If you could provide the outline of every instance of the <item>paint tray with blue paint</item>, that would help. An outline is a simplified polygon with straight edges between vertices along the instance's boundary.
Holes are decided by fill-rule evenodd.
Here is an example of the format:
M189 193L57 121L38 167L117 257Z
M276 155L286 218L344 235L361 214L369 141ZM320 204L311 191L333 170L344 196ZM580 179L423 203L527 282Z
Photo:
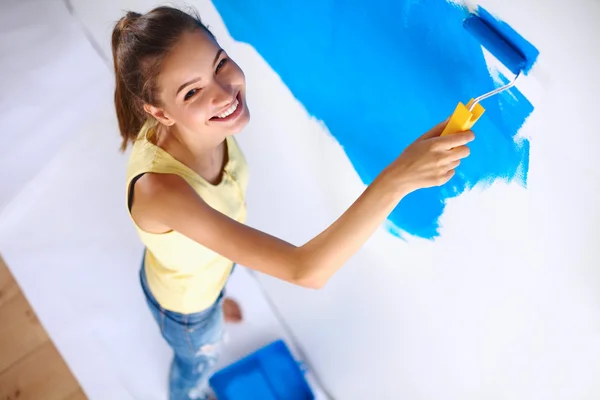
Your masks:
M219 400L314 400L315 397L308 384L301 369L286 345L282 340L278 340L215 373L210 379L210 385Z

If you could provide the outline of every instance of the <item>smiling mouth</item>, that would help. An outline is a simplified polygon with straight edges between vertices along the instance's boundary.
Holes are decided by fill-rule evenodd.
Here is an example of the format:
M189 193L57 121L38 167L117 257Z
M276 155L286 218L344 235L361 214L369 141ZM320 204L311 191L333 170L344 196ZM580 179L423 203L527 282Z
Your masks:
M234 119L241 113L242 109L242 104L239 91L233 102L224 110L219 114L210 118L210 121L214 121L219 122L229 121Z

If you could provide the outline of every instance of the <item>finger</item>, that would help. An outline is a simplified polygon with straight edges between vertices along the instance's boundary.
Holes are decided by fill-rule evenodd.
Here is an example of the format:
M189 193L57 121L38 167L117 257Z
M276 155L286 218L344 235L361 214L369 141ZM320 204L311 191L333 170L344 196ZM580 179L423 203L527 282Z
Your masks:
M443 175L439 178L438 182L438 186L440 186L446 183L454 176L456 170L452 169L448 171Z
M462 146L474 140L474 133L469 130L467 131L461 132L437 138L431 139L436 141L436 146L440 149L451 149L457 147Z
M448 171L456 169L460 164L460 160L453 160L455 161L451 161L448 165L447 163L446 167Z
M422 135L420 136L418 140L424 140L436 137L439 137L446 125L449 119L449 118L444 121L441 122L436 125L431 129Z
M462 159L468 157L470 154L470 150L468 146L464 145L450 149L449 154L449 160L453 161Z

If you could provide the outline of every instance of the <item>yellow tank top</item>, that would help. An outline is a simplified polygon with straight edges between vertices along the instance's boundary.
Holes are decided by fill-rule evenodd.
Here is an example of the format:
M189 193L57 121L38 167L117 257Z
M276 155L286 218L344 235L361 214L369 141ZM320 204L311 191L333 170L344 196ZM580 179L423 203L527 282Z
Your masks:
M224 286L233 266L233 262L179 233L175 231L159 234L155 234L144 231L133 221L141 240L146 247L144 266L149 288L156 299L164 309L186 314L203 311L214 303ZM141 130L131 152L127 170L127 201L129 209L130 184L135 179L147 172L176 174L184 179L208 205L243 224L246 218L245 194L249 176L246 161L234 138L229 136L226 140L228 159L223 171L221 182L215 185L210 183L165 151L147 140L155 124L148 121Z

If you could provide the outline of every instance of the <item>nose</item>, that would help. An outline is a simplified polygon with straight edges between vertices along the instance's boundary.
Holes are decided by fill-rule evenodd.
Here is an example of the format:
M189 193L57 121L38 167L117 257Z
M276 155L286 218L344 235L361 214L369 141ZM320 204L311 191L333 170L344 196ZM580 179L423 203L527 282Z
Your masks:
M216 107L223 107L227 105L233 101L234 91L231 85L227 82L223 82L219 80L215 80L214 88L213 105Z

